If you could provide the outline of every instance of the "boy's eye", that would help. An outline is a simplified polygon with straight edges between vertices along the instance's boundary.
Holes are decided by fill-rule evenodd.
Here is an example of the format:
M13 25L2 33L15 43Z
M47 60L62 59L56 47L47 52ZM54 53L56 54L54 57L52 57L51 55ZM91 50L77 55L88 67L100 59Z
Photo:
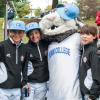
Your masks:
M38 34L38 32L35 32L35 34Z

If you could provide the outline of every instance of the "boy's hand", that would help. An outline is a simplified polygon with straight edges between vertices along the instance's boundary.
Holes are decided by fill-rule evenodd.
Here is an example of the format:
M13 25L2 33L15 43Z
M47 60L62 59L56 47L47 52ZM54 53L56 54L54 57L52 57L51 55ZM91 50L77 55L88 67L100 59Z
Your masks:
M97 100L97 98L95 98L95 97L90 95L88 98L88 100Z
M30 94L31 88L31 87L29 83L28 82L25 86L24 85L22 89L27 88Z
M88 98L88 100L93 100L89 98Z

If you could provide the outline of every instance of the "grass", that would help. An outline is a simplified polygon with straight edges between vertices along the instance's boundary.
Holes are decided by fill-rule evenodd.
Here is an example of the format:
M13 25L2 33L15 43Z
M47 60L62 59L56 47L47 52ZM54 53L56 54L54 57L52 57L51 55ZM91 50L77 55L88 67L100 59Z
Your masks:
M3 41L4 39L3 26L4 19L2 18L0 18L0 41Z
M3 41L4 39L3 26L4 18L0 18L0 41ZM84 20L84 23L91 25L97 25L95 23L95 19L91 19L89 20ZM24 36L23 40L26 44L27 40L28 40L26 36ZM24 20L29 21L29 19L21 19Z
M84 20L85 23L91 25L95 25L96 26L95 20L96 19L92 18L89 20Z

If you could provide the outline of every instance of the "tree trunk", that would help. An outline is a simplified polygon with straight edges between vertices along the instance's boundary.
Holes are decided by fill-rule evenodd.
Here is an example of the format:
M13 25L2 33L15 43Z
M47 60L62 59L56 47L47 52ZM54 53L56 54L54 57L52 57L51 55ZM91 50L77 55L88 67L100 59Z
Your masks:
M58 0L53 0L52 3L52 9L56 8L57 4L58 4Z

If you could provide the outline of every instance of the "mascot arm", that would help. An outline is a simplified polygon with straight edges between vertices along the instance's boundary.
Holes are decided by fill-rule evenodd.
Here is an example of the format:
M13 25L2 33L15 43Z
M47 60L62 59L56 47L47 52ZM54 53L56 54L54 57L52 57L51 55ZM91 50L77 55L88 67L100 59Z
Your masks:
M55 13L53 13L51 14L45 15L39 23L40 28L44 31L46 29L52 28L50 27L53 25L53 21L55 18Z
M56 20L58 19L53 16L56 16L54 12L54 15L51 16L50 14L43 17L44 18L40 21L39 25L40 23L40 27L42 30L44 35L51 36L58 35L63 33L67 31L72 29L76 29L77 28L76 25L75 20L65 21L61 23L63 24L55 25L61 22L61 20L55 22L55 20ZM55 27L57 28L51 29L51 28L53 25L58 27ZM51 18L50 19L50 17L51 17ZM59 17L58 18L59 20Z
M73 28L66 27L65 25L61 25L63 26L60 26L54 29L55 30L49 29L45 29L44 32L45 35L53 36L54 35L59 35L60 33L60 35L64 33L64 32L72 29Z

